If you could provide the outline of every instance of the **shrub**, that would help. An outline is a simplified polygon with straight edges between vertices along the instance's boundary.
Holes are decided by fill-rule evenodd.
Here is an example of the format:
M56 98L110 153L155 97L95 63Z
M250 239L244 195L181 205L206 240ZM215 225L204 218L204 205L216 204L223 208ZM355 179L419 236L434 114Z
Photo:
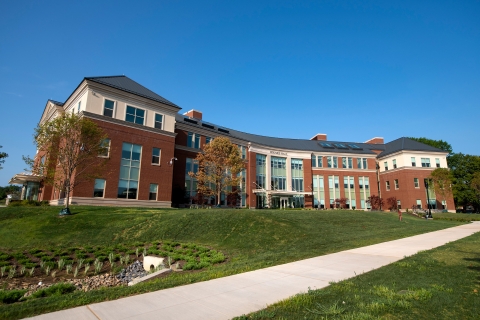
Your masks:
M29 298L36 298L52 296L58 296L69 293L73 292L76 288L73 284L67 283L58 283L60 284L56 284L44 289L42 289L32 294Z
M0 290L0 302L6 304L8 304L16 302L28 291L26 290Z

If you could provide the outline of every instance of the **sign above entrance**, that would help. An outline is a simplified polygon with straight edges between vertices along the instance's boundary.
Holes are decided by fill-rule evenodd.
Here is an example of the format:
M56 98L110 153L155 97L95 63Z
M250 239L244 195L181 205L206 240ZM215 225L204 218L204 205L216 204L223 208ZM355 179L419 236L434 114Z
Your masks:
M273 154L286 156L289 155L285 152L275 151L270 151L270 154Z
M310 159L311 157L311 152L299 152L295 150L286 150L282 151L278 150L272 150L267 148L263 148L256 146L250 146L249 151L252 152L265 155L269 157L272 156L282 156L288 158L306 159Z

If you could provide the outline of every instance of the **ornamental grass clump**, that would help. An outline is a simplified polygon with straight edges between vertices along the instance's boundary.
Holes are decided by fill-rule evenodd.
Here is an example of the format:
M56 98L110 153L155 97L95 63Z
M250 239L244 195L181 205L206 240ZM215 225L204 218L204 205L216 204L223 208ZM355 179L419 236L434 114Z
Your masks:
M78 259L77 263L78 269L81 269L85 260L86 259L81 258L79 259Z
M101 270L103 266L103 262L101 262L97 259L96 261L95 259L94 266L95 274L98 274Z
M24 275L26 270L26 266L22 265L24 266L21 266L20 270L20 274L23 275Z
M126 264L127 266L130 260L130 258L129 254L126 254L124 257L125 266Z
M2 266L0 269L1 278L2 277L3 277L6 271L7 266L6 268L6 266Z
M46 265L44 270L46 275L48 276L50 272L50 265Z
M51 272L51 277L54 278L56 277L57 270Z
M66 273L68 274L72 271L73 265L71 264L67 265L66 266Z
M10 267L9 271L8 278L10 278L10 279L14 277L16 272L16 268L17 267L14 266Z
M31 277L32 277L35 271L35 267L33 267L28 271L30 276Z
M113 252L110 252L108 256L109 264L110 264L110 268L113 268L114 264L115 256Z
M90 264L88 263L86 263L84 267L84 275L86 276L88 272L88 271L90 268Z
M139 248L137 247L135 251L136 256L138 259L139 255Z
M57 263L58 265L58 269L60 272L63 268L65 264L65 259L61 258L60 258Z
M74 274L73 274L75 278L77 277L79 270L78 266L76 266L74 270Z

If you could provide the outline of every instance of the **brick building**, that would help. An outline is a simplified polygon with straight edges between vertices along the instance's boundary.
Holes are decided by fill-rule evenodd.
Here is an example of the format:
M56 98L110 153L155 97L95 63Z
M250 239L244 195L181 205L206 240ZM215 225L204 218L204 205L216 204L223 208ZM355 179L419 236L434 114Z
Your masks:
M435 167L447 167L446 152L406 138L384 143L383 138L375 137L363 143L353 142L327 141L327 134L318 134L308 140L269 137L246 133L203 121L201 112L194 109L182 114L178 106L125 76L85 77L64 103L49 100L39 123L43 123L65 112L77 112L94 121L105 131L108 137L108 152L101 156L108 158L108 164L104 174L93 181L82 184L73 190L71 201L77 204L165 207L190 203L196 194L196 181L188 176L188 172L198 170L195 157L210 140L220 136L225 136L238 145L242 157L247 160L247 168L242 172L241 199L236 205L240 207L261 208L304 207L333 208L337 199L346 197L348 208L368 210L367 198L371 195L379 195L385 198L396 197L399 205L404 209L414 206L426 209L428 200L431 207L454 209L453 196L445 200L436 198L431 189L427 197L424 181ZM65 198L63 193L43 185L41 178L23 173L15 176L10 182L24 184L22 198L38 200L49 200L51 204L62 204ZM46 161L42 154L37 154L37 161ZM222 195L221 203L226 204L226 196Z

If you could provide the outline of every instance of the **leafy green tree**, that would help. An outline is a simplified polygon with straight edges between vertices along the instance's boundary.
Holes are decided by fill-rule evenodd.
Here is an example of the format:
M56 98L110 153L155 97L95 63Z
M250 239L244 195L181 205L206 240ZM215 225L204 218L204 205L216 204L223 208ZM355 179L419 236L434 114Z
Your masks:
M455 202L457 206L462 205L465 211L467 204L472 204L478 207L479 201L474 189L472 186L472 181L474 178L476 173L480 172L480 156L468 155L460 153L455 153L449 159L449 166L451 171L453 186L453 193Z
M11 185L4 187L0 187L0 200L2 200L6 198L7 194L16 193L17 193L22 189L18 186L12 185Z
M435 194L440 196L442 200L446 202L447 197L452 194L452 175L450 170L446 168L437 168L431 172L430 177L429 177L433 183L433 187Z
M480 203L480 172L475 172L471 181L471 187L475 192L477 196L477 201L479 201Z
M2 166L2 165L5 161L5 158L8 157L8 154L4 152L0 152L0 169L4 168ZM1 146L0 146L1 149L3 147Z
M217 204L220 205L222 191L228 196L230 188L233 190L239 187L241 178L239 174L245 167L245 162L242 158L238 146L234 144L226 137L217 137L208 144L204 145L203 153L198 153L196 159L199 165L199 169L197 173L189 172L189 175L198 180L197 189L197 193L207 197L215 195Z
M106 136L102 130L92 121L77 114L71 113L65 113L57 117L51 121L40 124L35 128L34 143L37 147L38 153L42 158L34 160L28 157L24 157L25 161L30 165L32 173L43 176L45 184L54 186L57 189L65 192L65 207L69 208L69 199L71 193L77 185L85 181L94 179L101 173L106 162L106 159L97 157L98 155L104 153L105 149L104 143ZM47 159L43 162L41 159Z
M418 138L412 137L408 138L431 146L445 151L448 152L448 156L449 158L452 154L453 156L453 151L452 147L448 142L441 140L435 140L423 137Z

